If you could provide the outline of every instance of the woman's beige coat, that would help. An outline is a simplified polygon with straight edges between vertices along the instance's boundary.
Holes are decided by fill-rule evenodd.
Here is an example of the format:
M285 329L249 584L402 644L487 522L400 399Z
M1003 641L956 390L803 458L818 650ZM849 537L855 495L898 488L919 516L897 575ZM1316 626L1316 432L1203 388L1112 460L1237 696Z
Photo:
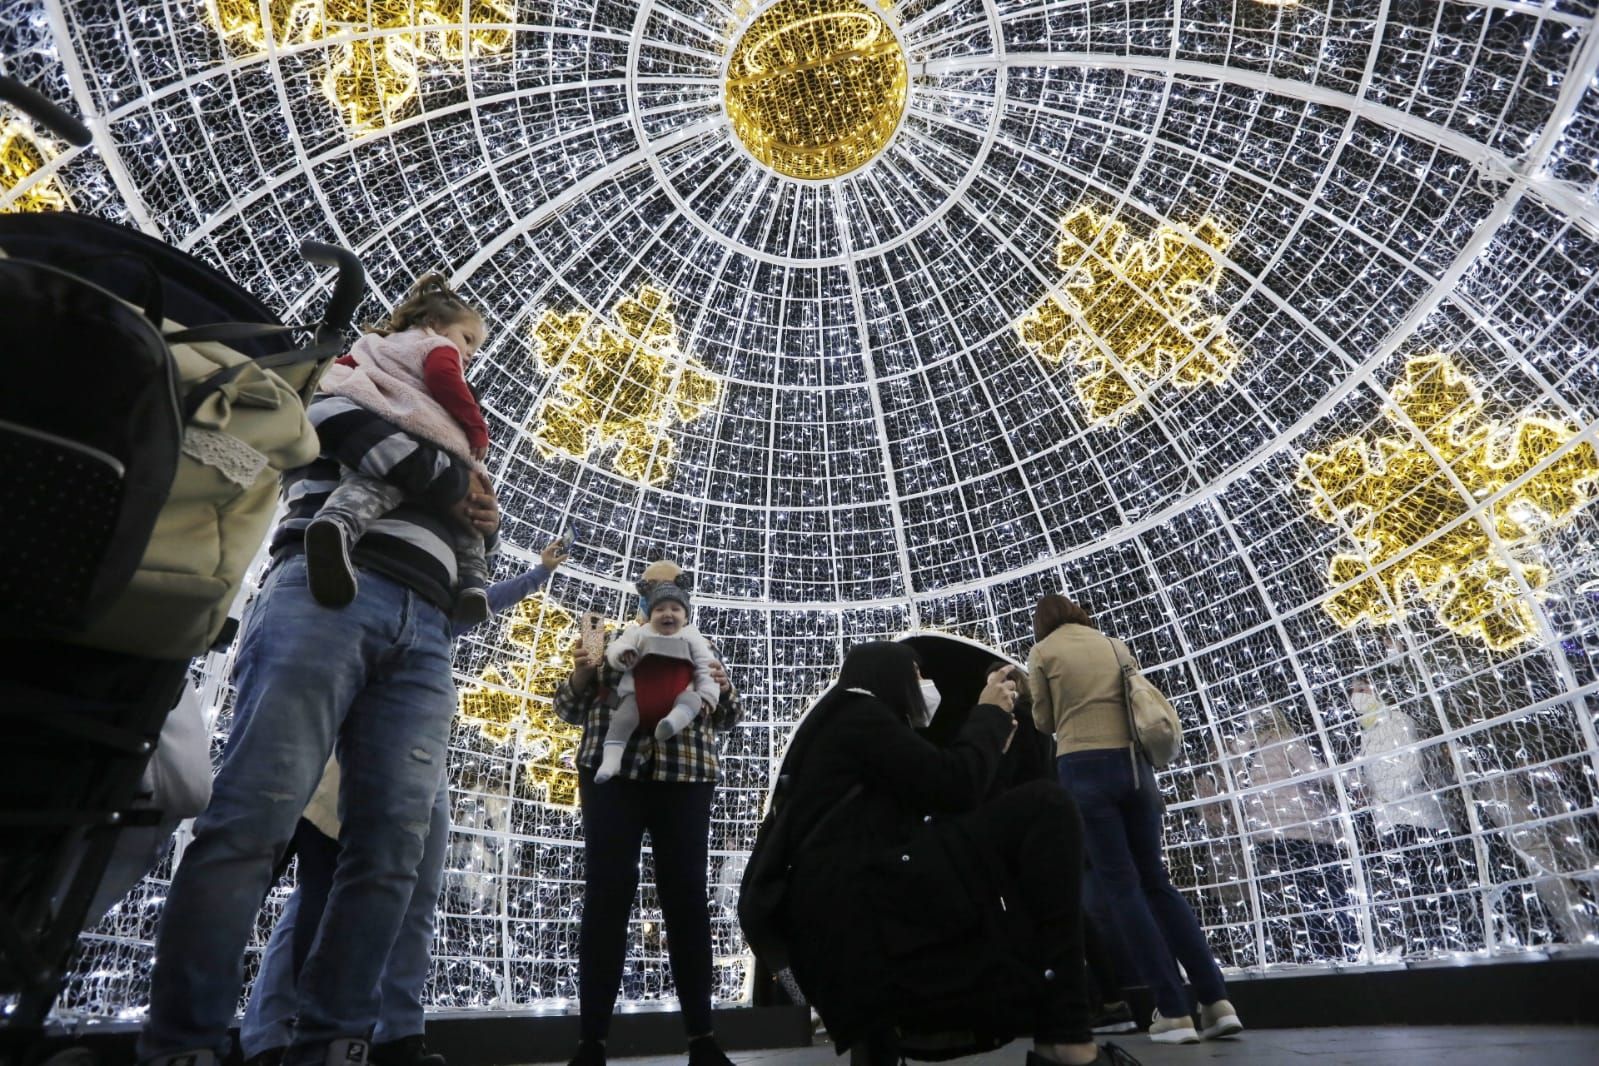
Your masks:
M1117 649L1137 666L1123 642L1107 637L1088 625L1062 624L1031 650L1028 663L1029 684L1032 693L1034 722L1041 732L1055 735L1057 755L1080 751L1128 747L1130 739Z

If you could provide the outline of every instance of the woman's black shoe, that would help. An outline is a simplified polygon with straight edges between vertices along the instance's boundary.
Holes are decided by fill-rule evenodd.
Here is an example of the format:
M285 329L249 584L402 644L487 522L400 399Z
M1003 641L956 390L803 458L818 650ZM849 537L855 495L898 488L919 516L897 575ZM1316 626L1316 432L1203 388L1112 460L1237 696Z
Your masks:
M581 1041L573 1058L569 1061L568 1066L606 1066L606 1056L604 1043L595 1041Z
M716 1042L714 1036L706 1035L689 1041L689 1066L734 1066Z

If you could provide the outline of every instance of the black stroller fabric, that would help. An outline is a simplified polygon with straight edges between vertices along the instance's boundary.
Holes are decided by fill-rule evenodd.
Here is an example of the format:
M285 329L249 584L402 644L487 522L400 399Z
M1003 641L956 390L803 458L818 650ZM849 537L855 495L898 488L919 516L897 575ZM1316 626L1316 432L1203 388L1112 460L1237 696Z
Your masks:
M109 292L70 273L16 259L0 260L0 290L6 291L14 324L4 390L0 390L0 498L6 499L10 516L0 529L0 609L17 628L69 630L81 627L114 599L132 577L172 483L181 440L174 367L158 328Z
M0 357L6 372L0 391L0 577L0 994L18 997L0 1023L0 1052L34 1043L62 981L88 905L123 827L154 822L159 812L137 808L139 780L187 675L187 654L141 655L76 642L96 616L117 617L151 544L183 492L185 424L204 400L248 370L274 370L286 407L299 408L320 369L341 347L341 334L364 287L358 260L348 252L312 242L300 249L308 260L340 268L335 293L310 347L296 347L304 332L284 327L266 307L222 274L140 232L77 214L0 215L0 292L14 328ZM178 346L226 346L232 362L206 377L184 379ZM170 615L138 623L152 630L177 621ZM237 496L272 495L267 480ZM246 559L255 549L233 541Z

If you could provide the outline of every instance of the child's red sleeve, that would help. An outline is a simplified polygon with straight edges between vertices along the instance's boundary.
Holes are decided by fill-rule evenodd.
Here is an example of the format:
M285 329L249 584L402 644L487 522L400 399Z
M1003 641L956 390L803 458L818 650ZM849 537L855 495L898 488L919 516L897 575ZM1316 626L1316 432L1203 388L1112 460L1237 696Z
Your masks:
M466 384L458 352L453 347L440 345L428 353L423 362L423 379L428 392L464 429L470 446L475 450L484 449L488 444L488 430L480 408Z

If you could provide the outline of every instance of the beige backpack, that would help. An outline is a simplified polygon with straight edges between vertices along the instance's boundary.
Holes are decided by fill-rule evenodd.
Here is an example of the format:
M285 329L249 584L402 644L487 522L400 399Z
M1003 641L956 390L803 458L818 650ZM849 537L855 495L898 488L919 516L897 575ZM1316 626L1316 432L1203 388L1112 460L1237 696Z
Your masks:
M220 386L206 388L185 425L175 477L140 564L123 593L73 643L156 658L185 658L204 653L220 632L248 567L265 538L276 508L279 472L309 463L319 452L319 440L305 413L305 403L324 364L306 364L276 373L217 340L170 344L181 390L192 402L195 388L219 370L237 367ZM293 387L283 375L299 379L300 388ZM164 333L183 328L169 321Z
M1122 671L1124 702L1128 715L1130 732L1136 747L1155 769L1165 768L1173 762L1182 749L1182 731L1179 718L1174 708L1159 690L1141 674L1137 667L1113 640L1108 639Z
M365 286L359 261L347 251L313 241L300 251L312 262L339 267L335 290L309 348L292 347L301 328L271 322L271 312L227 277L145 234L84 215L0 215L0 291L6 291L14 330L8 350L8 388L0 391L0 492L9 520L0 531L0 631L155 659L180 660L202 653L214 643L275 514L279 473L315 459L320 444L304 410L322 368L343 349L341 334ZM180 319L205 323L185 330Z

